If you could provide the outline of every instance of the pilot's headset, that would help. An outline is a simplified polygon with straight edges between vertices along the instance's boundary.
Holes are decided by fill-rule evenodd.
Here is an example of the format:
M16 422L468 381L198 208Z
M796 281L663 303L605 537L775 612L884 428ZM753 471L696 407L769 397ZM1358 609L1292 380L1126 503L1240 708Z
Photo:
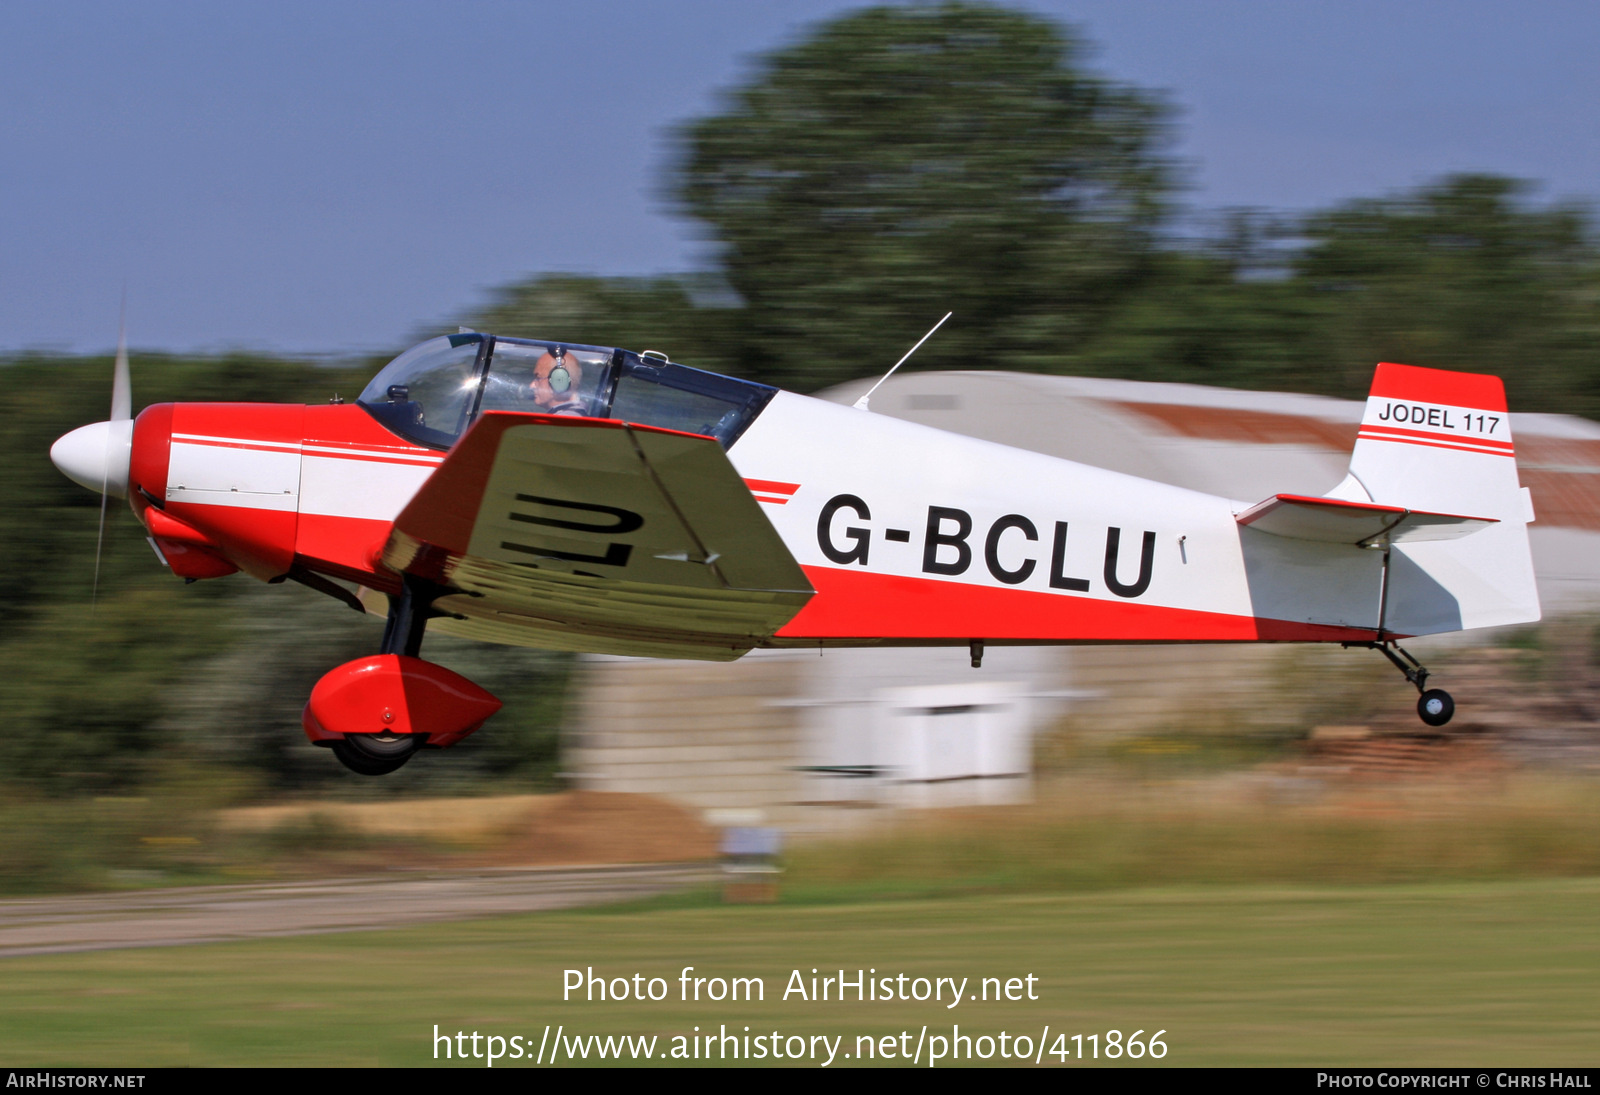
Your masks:
M559 395L564 395L570 391L573 383L573 377L567 366L565 347L551 347L549 352L555 360L555 364L545 379L553 392Z

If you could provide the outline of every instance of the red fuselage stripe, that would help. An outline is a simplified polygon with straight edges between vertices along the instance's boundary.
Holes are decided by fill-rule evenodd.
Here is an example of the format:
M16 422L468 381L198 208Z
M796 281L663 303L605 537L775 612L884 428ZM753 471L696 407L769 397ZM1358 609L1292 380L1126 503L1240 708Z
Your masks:
M1454 433L1386 426L1368 422L1360 427L1362 433L1391 435L1402 438L1417 438L1442 441L1457 444L1478 446L1510 452L1514 449L1514 443L1495 439L1470 436L1464 436Z
M444 458L444 454L421 449L398 448L390 446L366 445L355 443L334 445L326 442L306 441L303 446L304 451L331 454L357 454L392 457L440 464Z
M780 638L851 639L875 638L1058 642L1215 641L1362 641L1373 638L1372 629L1302 623L1077 596L806 565L803 569L817 593L776 636Z
M214 437L210 436L174 433L171 440L178 443L214 447L248 449L278 453L289 452L300 452L301 443L268 441L264 440Z
M332 459L375 462L424 467L437 467L442 458L434 457L420 457L402 453L365 452L352 450L343 450L322 446L309 446L241 439L229 439L176 434L172 437L175 443L207 447L226 448L274 453L294 453Z
M775 481L748 478L743 481L754 492L781 495L792 495L798 490L800 485Z
M417 467L437 468L440 462L398 457L347 452L337 453L326 450L308 450L304 451L303 456L337 460L394 464Z
M1430 440L1373 433L1365 429L1358 435L1362 439L1449 449L1455 451L1469 452L1504 457L1514 457L1514 452L1511 448L1495 449L1464 443L1454 443L1441 440Z

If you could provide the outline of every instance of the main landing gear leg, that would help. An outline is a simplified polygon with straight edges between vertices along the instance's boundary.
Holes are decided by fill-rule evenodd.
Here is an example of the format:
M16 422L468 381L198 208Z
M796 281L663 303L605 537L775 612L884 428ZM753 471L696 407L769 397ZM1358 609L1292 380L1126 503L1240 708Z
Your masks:
M427 621L432 614L432 603L446 592L444 588L406 573L402 578L402 590L399 596L391 596L388 617L380 649L380 654L397 654L410 657L419 657Z
M428 619L445 614L436 608L436 601L454 591L437 583L406 576L398 593L392 596L380 653L356 659L327 672L313 688L301 718L303 727L312 744L329 747L343 765L360 774L375 776L389 773L404 765L420 747L447 749L479 729L502 705L496 697L464 677L418 656Z
M1443 726L1452 719L1454 711L1454 703L1450 694L1441 689L1429 689L1425 686L1430 672L1415 658L1391 640L1379 642L1343 643L1344 648L1356 647L1379 650L1420 692L1417 711L1422 721L1430 726Z
M402 593L390 597L390 608L379 653L418 657L433 602L445 591L440 587L410 575L402 575ZM347 735L329 744L335 756L349 769L363 775L384 775L396 770L407 762L426 738L425 734L363 733Z

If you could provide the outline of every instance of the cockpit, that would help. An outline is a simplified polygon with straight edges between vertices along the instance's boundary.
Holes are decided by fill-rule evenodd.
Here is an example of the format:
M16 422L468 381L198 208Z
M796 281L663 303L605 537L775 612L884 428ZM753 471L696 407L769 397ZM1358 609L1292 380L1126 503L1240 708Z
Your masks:
M447 450L484 411L499 410L615 419L714 437L727 450L775 395L773 387L685 367L651 351L641 354L621 349L500 337L473 331L431 339L394 358L368 385L357 401L388 429L420 445Z

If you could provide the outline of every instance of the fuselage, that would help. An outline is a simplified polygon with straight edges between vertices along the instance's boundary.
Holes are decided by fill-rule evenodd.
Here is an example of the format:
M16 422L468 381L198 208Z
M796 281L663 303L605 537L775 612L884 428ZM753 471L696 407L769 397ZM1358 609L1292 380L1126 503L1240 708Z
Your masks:
M757 646L880 643L1328 640L1369 638L1377 624L1375 596L1367 614L1352 613L1348 596L1316 597L1342 570L1350 587L1375 589L1377 557L1331 545L1297 544L1292 569L1317 567L1317 583L1266 590L1251 581L1247 555L1278 550L1278 540L1240 527L1234 517L1245 504L958 435L780 391L729 446L727 455L817 592L796 616ZM394 594L399 578L380 561L396 517L446 455L393 433L361 405L165 404L146 409L135 423L128 500L175 573L201 579L240 569L269 582L299 569ZM1282 616L1258 611L1263 599L1286 606Z

